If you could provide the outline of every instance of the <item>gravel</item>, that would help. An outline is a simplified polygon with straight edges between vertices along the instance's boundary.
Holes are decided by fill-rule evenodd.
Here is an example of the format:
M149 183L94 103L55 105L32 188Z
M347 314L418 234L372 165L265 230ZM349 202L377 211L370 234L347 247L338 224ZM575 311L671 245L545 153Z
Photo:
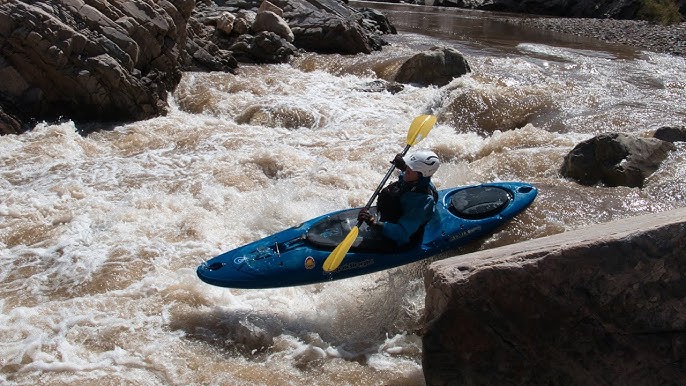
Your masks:
M686 22L667 26L653 24L645 21L629 20L599 19L557 18L530 18L512 18L506 20L514 24L537 28L584 37L592 37L613 44L621 44L652 52L665 53L680 56L686 56Z

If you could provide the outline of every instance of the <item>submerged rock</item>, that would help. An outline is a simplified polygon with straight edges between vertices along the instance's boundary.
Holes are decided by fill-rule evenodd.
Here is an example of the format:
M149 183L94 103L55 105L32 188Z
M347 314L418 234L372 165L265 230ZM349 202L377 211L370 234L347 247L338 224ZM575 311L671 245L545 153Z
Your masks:
M404 86L402 84L395 82L390 82L383 80L373 80L375 81L368 82L355 88L355 90L365 92L388 92L392 94L395 94L404 90Z
M642 187L645 179L657 169L667 156L670 151L676 149L672 143L653 138L640 138L629 135L616 133L602 134L579 144L565 157L560 173L565 177L573 179L584 185L592 185L600 183L610 186Z

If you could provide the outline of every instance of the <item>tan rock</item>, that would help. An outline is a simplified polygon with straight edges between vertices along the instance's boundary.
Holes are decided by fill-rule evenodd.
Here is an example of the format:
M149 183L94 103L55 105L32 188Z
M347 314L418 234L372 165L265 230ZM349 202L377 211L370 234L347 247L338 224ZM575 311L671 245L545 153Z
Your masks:
M258 10L258 13L268 11L272 12L276 14L280 17L282 18L284 17L284 13L282 9L274 4L266 0L264 0L261 4Z
M256 32L264 31L268 32L272 32L278 35L290 43L294 42L294 35L287 23L283 18L271 11L265 11L261 12L258 12L252 28Z
M233 31L234 27L234 23L236 19L236 16L229 12L222 12L217 21L217 29L228 35Z

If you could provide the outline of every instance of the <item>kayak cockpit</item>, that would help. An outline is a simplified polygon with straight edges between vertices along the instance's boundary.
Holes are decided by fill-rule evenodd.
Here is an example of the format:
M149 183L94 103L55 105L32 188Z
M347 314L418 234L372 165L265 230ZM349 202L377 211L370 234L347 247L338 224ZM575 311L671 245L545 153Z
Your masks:
M357 222L357 216L361 208L357 208L339 212L329 216L322 220L312 225L306 234L306 240L310 243L318 248L328 250L332 250L340 244ZM397 247L393 241L385 237L379 232L362 225L359 229L358 237L354 241L350 250L352 252L389 252L402 250ZM370 213L376 214L376 207L370 207Z
M449 211L454 215L461 218L473 220L486 218L498 214L507 207L514 198L513 193L506 189L496 186L475 186L455 191L449 198L450 202L448 206Z

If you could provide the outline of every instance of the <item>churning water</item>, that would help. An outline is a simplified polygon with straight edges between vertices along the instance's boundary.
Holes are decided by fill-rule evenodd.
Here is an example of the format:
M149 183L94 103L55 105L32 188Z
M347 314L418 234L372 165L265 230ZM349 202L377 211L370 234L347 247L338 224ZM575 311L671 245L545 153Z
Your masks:
M686 120L686 60L575 39L514 30L492 20L493 15L384 4L384 9L401 31L381 53L353 56L306 54L288 65L243 66L238 75L218 73L187 73L170 101L173 107L169 116L124 125L81 137L73 123L40 126L25 135L0 137L0 383L11 385L176 385L199 384L224 385L422 385L420 322L424 302L423 263L360 277L318 285L270 290L230 290L205 285L195 277L195 266L210 257L327 212L364 204L382 177L392 156L402 149L409 124L416 115L434 113L440 121L418 148L433 148L444 162L435 179L438 188L500 180L533 182L541 191L534 205L499 232L471 249L494 247L606 221L683 206L686 148L681 144L641 188L584 187L559 177L563 157L579 142L601 132L627 132L646 136L662 125L683 125ZM407 86L397 94L363 91L369 82L390 76L404 58L435 45L450 45L465 53L473 72L441 88Z

